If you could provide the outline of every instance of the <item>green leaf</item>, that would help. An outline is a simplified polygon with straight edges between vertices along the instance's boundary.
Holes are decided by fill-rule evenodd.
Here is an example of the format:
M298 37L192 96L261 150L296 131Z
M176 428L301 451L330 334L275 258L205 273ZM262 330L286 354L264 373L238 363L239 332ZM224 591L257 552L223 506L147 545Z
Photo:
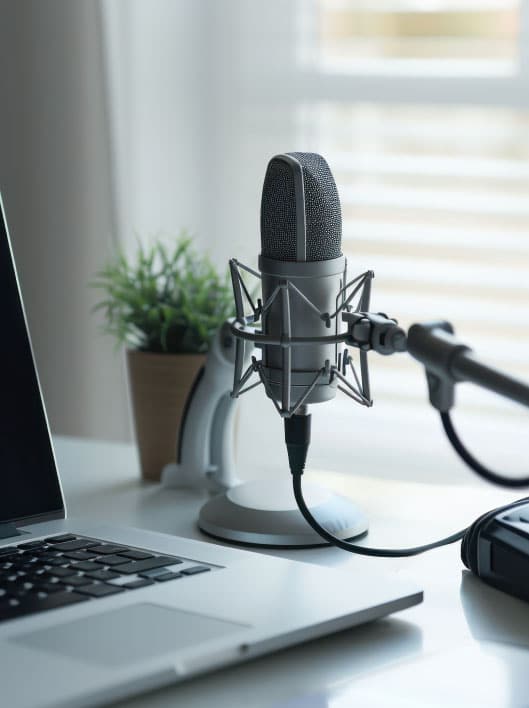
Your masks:
M207 256L197 254L193 247L193 239L187 231L183 231L169 246L158 236L151 239L150 244L144 244L138 239L135 257L129 260L122 250L118 250L112 260L96 273L90 286L102 293L102 299L93 307L93 312L103 312L106 323L102 330L116 338L117 342L145 350L163 352L207 352L210 340L218 327L234 313L230 276L226 270L220 275Z

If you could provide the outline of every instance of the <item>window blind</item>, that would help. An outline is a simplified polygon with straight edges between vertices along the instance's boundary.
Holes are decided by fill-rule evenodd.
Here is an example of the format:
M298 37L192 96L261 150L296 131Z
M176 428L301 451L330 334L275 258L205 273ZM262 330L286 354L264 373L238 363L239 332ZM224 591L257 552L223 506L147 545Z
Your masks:
M440 318L452 321L459 336L485 358L513 374L529 379L529 113L514 96L505 105L478 103L462 94L456 78L478 69L480 76L496 81L503 71L506 77L524 78L520 46L522 5L512 2L483 1L420 3L404 0L388 0L373 7L372 3L321 0L319 44L313 60L330 79L338 73L352 76L350 95L344 82L334 98L304 104L297 112L301 139L326 156L339 187L343 214L343 244L351 272L374 269L373 307L398 318L403 325ZM354 93L362 71L380 76L395 70L395 61L402 72L422 80L431 75L432 61L441 77L438 100L425 102L419 90L414 98L413 82L406 84L405 100L398 101L389 83L380 82L370 101ZM416 374L416 366L400 356L377 366L373 393L424 401L424 386ZM485 407L505 413L505 404L491 397ZM464 398L469 406L482 407L482 398L472 393Z

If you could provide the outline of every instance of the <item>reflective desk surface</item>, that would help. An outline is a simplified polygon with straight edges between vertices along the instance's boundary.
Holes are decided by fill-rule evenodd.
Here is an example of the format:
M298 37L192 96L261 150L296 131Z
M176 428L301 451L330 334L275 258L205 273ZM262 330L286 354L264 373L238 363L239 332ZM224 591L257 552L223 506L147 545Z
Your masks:
M350 571L352 588L357 574L372 565L390 574L412 578L425 589L424 603L379 621L140 697L122 704L135 708L175 706L230 708L241 706L248 708L331 708L386 706L529 706L529 605L486 586L464 569L459 557L459 543L409 559L380 559L355 556L333 548L277 551L279 555L321 565L342 566ZM197 493L140 483L135 449L130 445L56 438L56 448L69 516L129 525L212 542L196 526L197 511L206 498ZM369 545L418 545L468 525L482 512L523 495L523 491L516 495L470 480L468 485L439 485L318 472L314 478L358 501L370 515Z

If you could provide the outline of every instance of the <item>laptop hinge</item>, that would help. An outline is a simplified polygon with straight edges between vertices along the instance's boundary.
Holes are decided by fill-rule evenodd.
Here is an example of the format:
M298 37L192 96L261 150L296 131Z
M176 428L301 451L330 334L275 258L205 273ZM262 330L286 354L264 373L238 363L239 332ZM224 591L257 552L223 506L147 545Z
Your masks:
M0 539L4 539L13 536L18 536L22 535L22 532L18 530L16 526L12 523L5 522L0 524Z

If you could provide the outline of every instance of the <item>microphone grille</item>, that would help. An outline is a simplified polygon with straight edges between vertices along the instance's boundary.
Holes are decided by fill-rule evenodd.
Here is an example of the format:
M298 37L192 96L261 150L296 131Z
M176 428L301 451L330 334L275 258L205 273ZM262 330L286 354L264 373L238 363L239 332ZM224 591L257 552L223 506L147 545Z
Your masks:
M294 177L291 166L286 162L276 157L271 160L268 166L263 186L261 206L261 251L263 256L285 261L296 261L296 203L294 181Z
M304 210L306 261L316 261L333 259L341 256L341 211L338 193L334 179L327 163L323 157L315 153L292 152L272 158L268 166L263 187L261 210L261 235L263 256L285 261L297 261L297 244L300 219L297 209ZM301 171L302 185L295 180L295 169Z

